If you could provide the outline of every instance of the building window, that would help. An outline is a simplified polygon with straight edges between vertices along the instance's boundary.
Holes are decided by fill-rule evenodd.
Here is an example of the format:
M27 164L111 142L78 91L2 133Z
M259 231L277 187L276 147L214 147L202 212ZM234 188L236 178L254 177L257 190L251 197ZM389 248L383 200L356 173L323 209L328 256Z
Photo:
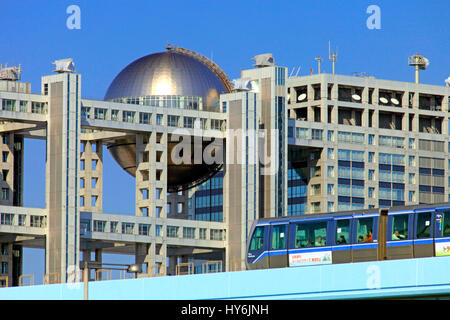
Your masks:
M93 171L97 170L97 166L98 160L92 160L92 169Z
M91 207L96 207L97 203L97 198L99 197L95 196L91 196Z
M333 195L335 194L334 189L334 184L328 184L327 187L327 194L329 195Z
M147 113L141 112L139 114L139 122L142 124L151 124L151 113Z
M335 159L335 157L334 148L328 148L328 159L330 160Z
M1 273L3 274L7 274L8 272L8 263L6 262L2 262L1 265Z
M334 166L328 166L327 169L327 176L329 177L333 177L335 176L334 171Z
M312 202L311 205L311 211L312 213L316 213L320 212L321 209L320 202Z
M111 221L110 224L110 232L113 233L117 233L118 231L118 222L116 221Z
M172 115L168 115L168 126L174 127L178 127L179 121L179 116Z
M80 160L80 170L83 171L85 170L85 160Z
M3 213L2 213L0 217L0 224L5 225L13 225L14 215L15 214Z
M123 111L123 119L122 117L123 122L134 123L135 121L135 112L131 111Z
M83 189L85 188L85 179L84 178L80 178L80 188Z
M179 227L177 226L169 226L168 224L167 229L167 237L171 237L175 238L178 237L178 231Z
M106 221L96 220L94 220L93 223L93 231L96 232L105 232L106 230Z
M312 129L312 140L321 140L323 139L322 135L323 137L323 130L321 129Z
M2 160L5 164L8 160L8 158L9 152L5 151L4 151L2 153Z
M375 153L373 152L369 152L368 155L368 161L369 163L373 163L375 160Z
M316 195L320 195L321 193L321 185L319 184L315 184L311 186L311 194L312 196Z
M156 124L159 125L163 125L163 114L157 114L156 117Z
M330 212L334 212L334 202L327 202L327 211Z
M9 200L9 189L7 188L2 188L1 200Z
M148 224L139 224L139 235L149 236L150 234L150 225Z
M191 239L195 239L195 228L191 227L183 227L183 238Z
M161 225L156 225L155 231L155 235L158 236L163 236L163 226Z
M133 234L134 232L134 223L123 222L122 225L122 234Z
M148 189L141 189L142 200L144 200L148 199Z
M369 145L373 145L374 143L375 136L373 134L369 134L368 137L368 143Z
M91 178L91 187L92 189L96 189L97 187L98 178Z
M194 128L194 124L195 118L191 117L186 117L186 115L183 119L184 128Z
M334 131L330 130L328 130L327 135L328 142L329 141L334 141Z

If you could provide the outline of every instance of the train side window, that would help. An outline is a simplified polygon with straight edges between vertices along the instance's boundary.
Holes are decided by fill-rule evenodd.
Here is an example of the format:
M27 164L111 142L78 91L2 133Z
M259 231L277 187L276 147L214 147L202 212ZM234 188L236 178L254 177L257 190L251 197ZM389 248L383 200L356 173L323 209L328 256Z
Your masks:
M397 215L393 215L392 218L392 228L391 232L393 241L399 240L403 240L408 238L408 219L409 215L407 214L401 214Z
M450 211L446 211L444 212L443 213L442 232L442 236L445 237L450 237Z
M327 222L316 222L312 223L305 223L296 225L295 236L295 248L301 248L314 247L325 246L327 243L326 239L327 227Z
M286 247L286 225L284 224L282 225L273 225L272 228L272 245L271 249L274 250L285 249Z
M250 246L250 250L262 250L264 246L264 227L262 226L258 227L256 227L251 240Z
M339 245L350 243L350 236L349 238L350 232L350 219L337 220L336 227L336 244Z
M373 242L372 234L373 230L373 218L371 217L369 218L363 218L357 219L357 238L356 236L357 243L365 243L363 242L369 243Z
M416 236L417 239L424 238L429 238L431 233L431 212L423 212L417 214Z

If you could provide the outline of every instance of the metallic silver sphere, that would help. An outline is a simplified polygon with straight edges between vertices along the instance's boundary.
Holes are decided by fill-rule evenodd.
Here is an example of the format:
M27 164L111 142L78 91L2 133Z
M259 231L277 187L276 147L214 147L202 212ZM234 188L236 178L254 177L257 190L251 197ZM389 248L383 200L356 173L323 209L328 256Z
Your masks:
M115 78L109 87L105 96L104 100L114 100L120 98L124 98L150 96L166 96L170 95L181 96L194 96L201 97L204 105L205 109L218 108L219 94L226 92L225 88L214 72L201 62L192 57L174 52L161 52L145 56L136 60L123 69Z
M175 52L168 51L148 55L134 61L124 68L115 78L107 90L104 100L128 103L135 103L153 105L154 101L162 102L180 98L180 101L196 101L201 103L190 105L189 109L200 109L210 111L219 111L219 102L220 94L227 91L216 73L203 63L193 57ZM196 164L188 165L174 165L168 155L167 172L168 191L172 192L187 189L199 184L211 177L220 169L221 165ZM136 175L136 145L134 139L127 138L116 141L108 145L108 149L114 158L125 171L134 176ZM167 150L169 156L175 143L168 143Z

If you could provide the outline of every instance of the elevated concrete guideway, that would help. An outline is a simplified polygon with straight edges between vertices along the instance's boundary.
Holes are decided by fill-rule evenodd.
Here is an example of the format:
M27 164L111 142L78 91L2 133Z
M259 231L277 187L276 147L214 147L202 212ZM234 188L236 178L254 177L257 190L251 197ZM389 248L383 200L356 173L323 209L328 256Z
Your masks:
M427 258L368 262L344 264L230 272L203 274L89 282L88 297L93 300L111 300L115 299L175 300L240 299L281 299L285 300L306 299L358 299L433 298L450 298L450 257L433 257ZM80 283L59 284L5 288L0 288L0 299L84 299L84 285Z

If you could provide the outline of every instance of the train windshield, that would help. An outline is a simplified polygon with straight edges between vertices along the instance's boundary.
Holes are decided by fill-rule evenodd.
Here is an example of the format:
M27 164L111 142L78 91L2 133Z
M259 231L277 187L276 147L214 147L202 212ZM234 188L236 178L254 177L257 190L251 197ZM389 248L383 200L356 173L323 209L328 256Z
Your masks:
M256 227L252 237L251 240L250 246L250 250L259 250L263 249L264 245L264 227L262 226L258 227Z

